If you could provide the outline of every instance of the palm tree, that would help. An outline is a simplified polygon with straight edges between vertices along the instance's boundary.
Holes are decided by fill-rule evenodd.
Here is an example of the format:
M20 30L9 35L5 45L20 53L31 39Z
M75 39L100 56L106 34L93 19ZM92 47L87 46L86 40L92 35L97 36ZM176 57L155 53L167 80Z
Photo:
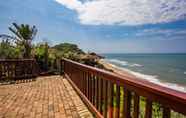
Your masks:
M34 26L31 27L27 24L23 24L19 25L15 23L12 23L13 26L8 28L10 29L9 30L16 36L14 37L6 35L0 35L0 39L2 37L7 37L5 38L14 40L15 43L19 46L23 47L23 57L26 58L30 58L31 56L31 49L32 47L31 43L36 35L37 31L37 28Z

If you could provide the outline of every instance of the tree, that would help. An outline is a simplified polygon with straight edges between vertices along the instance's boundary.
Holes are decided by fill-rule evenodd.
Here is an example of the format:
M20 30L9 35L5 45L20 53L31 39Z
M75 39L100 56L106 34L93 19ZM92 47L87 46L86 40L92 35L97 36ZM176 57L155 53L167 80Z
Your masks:
M20 50L17 48L11 45L11 43L7 40L2 40L2 42L0 44L0 57L1 59L5 59L10 58L8 59L13 58L19 58L20 54Z
M68 43L60 43L62 44L55 45L53 48L57 50L62 52L64 54L70 53L81 54L86 54L80 49L79 49L77 45Z
M6 38L14 41L16 45L17 45L23 48L23 57L26 58L30 58L31 56L31 52L32 46L31 44L37 33L37 29L36 26L32 26L32 27L27 24L23 24L19 25L15 23L12 23L13 26L8 28L10 29L9 30L16 36L14 37L7 35L0 35L0 39L2 37L6 37Z

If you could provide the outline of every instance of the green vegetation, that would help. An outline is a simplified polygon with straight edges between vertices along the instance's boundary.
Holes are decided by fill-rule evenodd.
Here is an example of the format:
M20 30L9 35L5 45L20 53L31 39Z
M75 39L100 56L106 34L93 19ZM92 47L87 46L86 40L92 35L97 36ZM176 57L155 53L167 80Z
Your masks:
M68 43L63 43L52 46L51 46L46 42L39 43L34 45L32 43L36 35L38 30L37 30L36 26L31 26L27 24L21 24L19 25L15 23L12 23L12 25L9 29L13 35L5 35L7 34L0 35L0 59L6 59L31 58L35 58L38 63L38 64L43 71L55 71L57 68L58 63L61 58L65 58L80 62L85 64L102 68L104 68L103 66L98 63L98 59L103 58L95 53L86 53L80 49L77 45Z
M19 58L20 54L20 52L19 48L17 48L11 45L9 41L7 40L3 40L0 44L0 57L1 59L12 58Z
M30 58L31 56L32 42L35 36L36 36L37 30L35 26L32 26L32 27L27 24L23 24L19 25L15 23L12 23L12 27L9 27L9 29L14 35L15 36L4 35L0 35L0 38L3 38L7 40L11 40L15 45L17 47L21 50L23 58Z
M79 49L77 45L68 43L60 43L62 44L55 45L53 48L59 51L61 51L61 53L65 54L69 53L80 54L85 54L85 52L84 52L80 49Z

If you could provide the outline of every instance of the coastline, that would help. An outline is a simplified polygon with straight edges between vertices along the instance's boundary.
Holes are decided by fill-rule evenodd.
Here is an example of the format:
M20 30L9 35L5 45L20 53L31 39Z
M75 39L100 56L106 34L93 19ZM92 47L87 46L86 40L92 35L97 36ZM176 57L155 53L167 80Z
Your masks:
M121 69L118 67L110 63L105 61L106 60L100 59L102 60L99 60L100 65L101 64L106 68L113 71L113 73L115 73L123 76L134 77L136 78L136 76L128 72L123 69Z
M114 73L118 74L122 76L126 76L130 77L144 80L158 85L163 86L167 88L168 88L178 91L186 93L186 87L184 86L173 83L170 83L161 81L154 76L147 75L141 74L133 71L127 70L129 69L119 67L110 63L103 59L100 59L98 62L104 66L106 68L113 71L113 73Z

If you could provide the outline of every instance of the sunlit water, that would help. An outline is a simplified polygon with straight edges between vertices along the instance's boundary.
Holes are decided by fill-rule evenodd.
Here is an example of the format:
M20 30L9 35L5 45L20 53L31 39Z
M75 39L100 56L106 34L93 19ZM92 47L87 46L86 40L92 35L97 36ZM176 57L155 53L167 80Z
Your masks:
M105 60L106 61L114 65L115 66L122 68L131 73L142 79L144 79L161 85L174 89L186 92L186 54L101 54L106 57Z

